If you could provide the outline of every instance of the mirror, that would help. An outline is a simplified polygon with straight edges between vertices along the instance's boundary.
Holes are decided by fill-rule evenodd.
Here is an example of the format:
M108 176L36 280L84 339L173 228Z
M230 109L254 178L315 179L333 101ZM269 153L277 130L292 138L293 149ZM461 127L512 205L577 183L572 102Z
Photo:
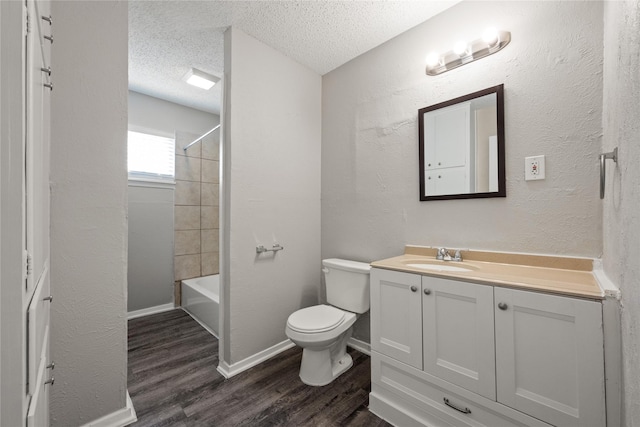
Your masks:
M418 114L419 128L420 201L497 197L506 197L503 84L420 109Z

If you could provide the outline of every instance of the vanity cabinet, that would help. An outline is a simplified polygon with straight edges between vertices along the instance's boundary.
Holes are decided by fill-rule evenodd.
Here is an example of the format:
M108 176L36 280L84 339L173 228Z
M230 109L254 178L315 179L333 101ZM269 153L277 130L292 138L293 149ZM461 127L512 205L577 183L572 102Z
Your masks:
M459 426L605 426L602 308L598 301L547 294L409 273L373 268L371 274L372 391L370 398L370 410L396 425Z

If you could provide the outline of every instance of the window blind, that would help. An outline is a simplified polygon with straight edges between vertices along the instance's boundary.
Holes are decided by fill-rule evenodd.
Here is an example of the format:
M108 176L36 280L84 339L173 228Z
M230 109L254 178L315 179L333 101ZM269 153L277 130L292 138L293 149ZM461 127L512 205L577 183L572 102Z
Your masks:
M128 131L128 166L129 178L133 178L169 180L173 181L175 174L175 143L174 139L144 133Z

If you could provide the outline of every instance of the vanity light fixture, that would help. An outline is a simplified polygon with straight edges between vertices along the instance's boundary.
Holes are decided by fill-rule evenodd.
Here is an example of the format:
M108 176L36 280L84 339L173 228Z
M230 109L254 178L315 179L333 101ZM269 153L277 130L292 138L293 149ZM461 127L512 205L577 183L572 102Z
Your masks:
M426 65L426 74L432 76L437 75L487 56L499 51L507 45L511 39L511 34L507 31L503 31L490 27L485 30L482 37L471 42L459 41L455 44L452 50L442 54L432 52L427 56Z
M183 80L192 85L203 89L208 90L216 84L220 79L220 78L214 76L204 72L195 68L191 68L183 78Z

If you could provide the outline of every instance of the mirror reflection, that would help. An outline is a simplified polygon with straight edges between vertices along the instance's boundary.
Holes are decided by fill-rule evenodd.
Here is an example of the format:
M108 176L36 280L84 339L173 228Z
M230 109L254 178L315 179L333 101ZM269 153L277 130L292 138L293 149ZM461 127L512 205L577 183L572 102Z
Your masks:
M419 110L420 191L420 200L436 200L462 198L495 197L505 197L504 136L503 86L500 85L428 107Z

